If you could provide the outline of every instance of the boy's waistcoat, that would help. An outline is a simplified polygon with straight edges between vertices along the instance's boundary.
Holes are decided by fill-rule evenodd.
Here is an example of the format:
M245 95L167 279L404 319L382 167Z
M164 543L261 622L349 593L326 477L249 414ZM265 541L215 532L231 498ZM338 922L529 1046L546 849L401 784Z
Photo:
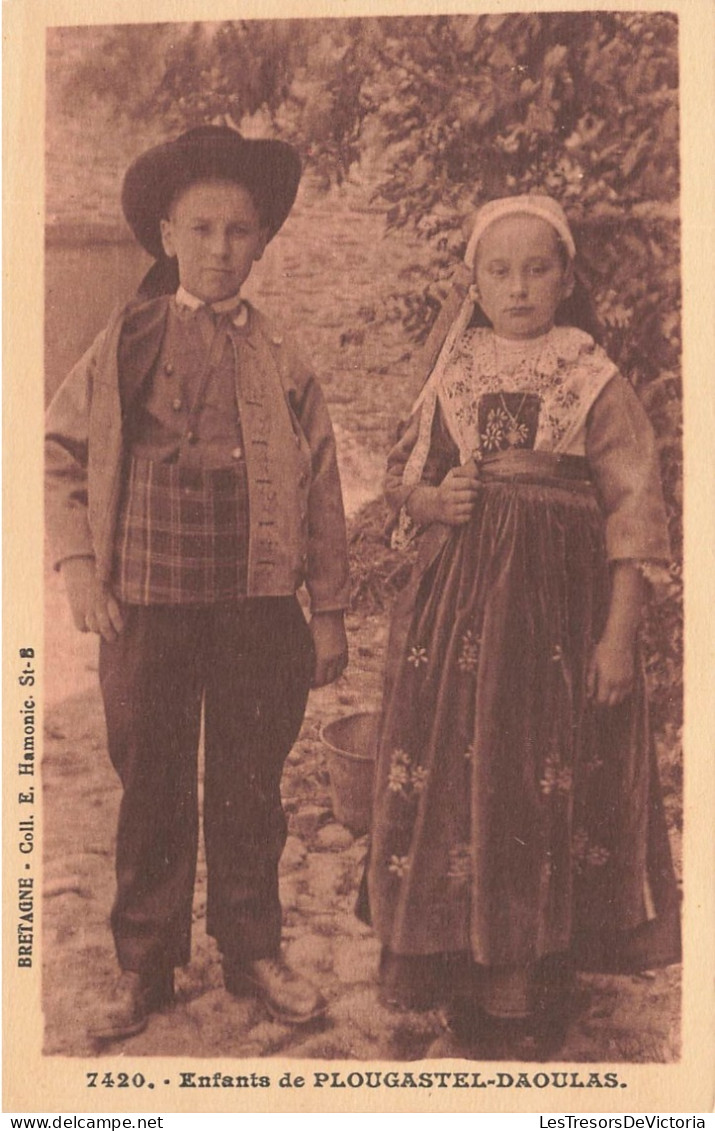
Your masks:
M307 577L314 610L345 606L347 574L343 512L330 422L321 397L312 408L312 448L299 421L304 402L310 394L311 374L270 330L262 316L251 306L245 333L236 337L237 363L237 403L243 431L249 492L249 525L248 596L279 596L291 594ZM129 303L111 320L97 357L89 400L87 428L87 506L92 545L100 580L108 581L112 571L115 531L126 456L123 422L131 418L134 405L157 361L166 328L169 295L146 303ZM58 393L55 415L62 417L62 400Z

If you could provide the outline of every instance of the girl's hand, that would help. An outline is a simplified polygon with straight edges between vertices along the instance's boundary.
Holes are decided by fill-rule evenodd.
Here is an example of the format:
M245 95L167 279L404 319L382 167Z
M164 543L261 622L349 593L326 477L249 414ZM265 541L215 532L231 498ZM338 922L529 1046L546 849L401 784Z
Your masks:
M108 642L113 642L124 629L124 622L119 604L108 586L100 583L97 579L94 559L89 557L78 557L65 560L62 564L61 570L72 615L76 628L82 632L92 632L100 635Z
M644 594L644 583L640 572L632 561L618 560L612 565L612 588L608 619L601 639L596 646L587 671L587 695L598 706L615 706L629 695L633 687L635 671L635 645Z
M451 525L464 525L470 520L479 488L479 478L475 460L469 460L462 466L451 469L438 487L423 485L418 486L409 497L407 509L412 518L421 525L439 522Z
M635 663L633 647L604 636L595 648L587 672L587 694L595 705L612 707L623 701L631 692L633 688Z
M438 520L453 525L466 524L471 517L479 489L479 479L475 460L468 460L463 466L451 469L438 488L438 503L439 511Z
M317 688L338 680L348 663L348 645L344 625L343 612L337 611L317 613L311 618L310 626L315 652L315 667L311 687Z

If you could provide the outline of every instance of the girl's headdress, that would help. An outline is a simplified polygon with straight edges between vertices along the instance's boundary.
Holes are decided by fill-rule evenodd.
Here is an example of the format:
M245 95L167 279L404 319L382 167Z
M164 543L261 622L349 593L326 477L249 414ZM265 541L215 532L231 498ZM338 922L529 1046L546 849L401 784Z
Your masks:
M573 260L576 254L575 243L565 213L557 201L546 195L527 194L501 198L489 202L479 210L468 243L464 258L469 267L474 267L477 245L487 228L497 221L507 216L518 214L532 215L549 223L555 230L564 244L569 256Z
M576 251L574 239L566 215L558 202L549 196L537 194L525 194L495 199L487 203L478 211L463 259L470 268L474 267L477 246L483 234L494 222L510 215L523 214L532 215L549 223L558 234L571 260L575 259ZM432 374L423 391L439 382L444 366L456 343L467 327L472 317L474 300L470 290L446 338L436 361Z
M413 407L413 411L422 406L418 439L406 463L403 474L403 485L414 486L420 481L429 448L432 424L444 373L455 347L469 325L474 311L474 298L471 287L444 341L431 373ZM532 215L549 223L558 234L571 260L576 254L575 243L564 211L554 199L545 195L529 194L496 199L484 205L477 214L464 257L466 264L473 269L478 242L490 225L506 216L520 214ZM397 533L396 545L402 540L402 532ZM460 458L466 458L466 452L460 452Z

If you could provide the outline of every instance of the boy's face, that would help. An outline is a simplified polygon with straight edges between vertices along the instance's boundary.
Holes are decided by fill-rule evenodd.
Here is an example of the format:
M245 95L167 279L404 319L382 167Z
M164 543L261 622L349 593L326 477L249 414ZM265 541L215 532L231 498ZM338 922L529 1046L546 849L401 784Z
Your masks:
M537 217L515 214L496 221L487 228L479 242L476 255L475 276L481 306L499 336L515 339L536 337L551 328L558 306L573 288L573 275L570 263L564 262L556 233L549 223Z
M199 181L185 189L172 203L169 217L161 220L161 233L164 250L169 257L177 256L180 282L189 293L207 303L217 302L237 294L250 272L254 262L262 257L269 233L261 224L259 215L249 191L242 185L229 181Z

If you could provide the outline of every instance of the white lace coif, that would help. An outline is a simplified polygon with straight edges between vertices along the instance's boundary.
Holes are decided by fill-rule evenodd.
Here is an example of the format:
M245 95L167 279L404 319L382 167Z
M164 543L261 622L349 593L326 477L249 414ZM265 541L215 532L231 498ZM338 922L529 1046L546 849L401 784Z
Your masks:
M546 195L527 194L496 199L483 206L479 211L464 256L465 263L470 267L474 266L477 245L487 228L496 221L510 215L521 214L532 215L549 223L561 238L571 259L575 258L576 252L574 240L565 213L557 201Z

